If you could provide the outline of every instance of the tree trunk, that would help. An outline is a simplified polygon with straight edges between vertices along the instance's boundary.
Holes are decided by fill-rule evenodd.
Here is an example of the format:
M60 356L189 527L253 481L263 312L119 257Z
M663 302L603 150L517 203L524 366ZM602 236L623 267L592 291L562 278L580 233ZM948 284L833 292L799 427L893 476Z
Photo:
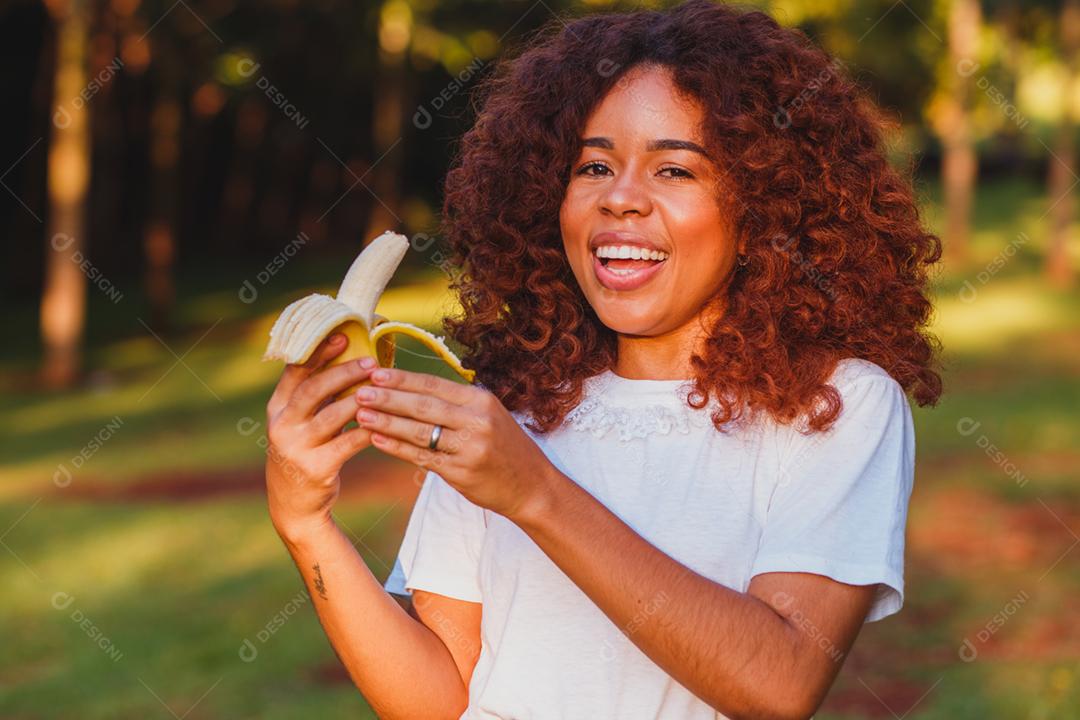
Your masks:
M1064 67L1063 86L1060 95L1062 102L1061 116L1054 143L1054 157L1050 158L1049 166L1048 189L1051 200L1049 244L1045 270L1048 279L1054 287L1064 288L1072 285L1073 273L1068 254L1068 243L1070 236L1070 226L1074 218L1075 208L1073 193L1076 171L1075 146L1076 123L1069 99L1071 95L1070 91L1077 79L1078 59L1080 52L1080 0L1066 0L1062 8L1060 22L1060 39Z
M46 246L45 276L40 312L40 328L43 344L42 382L48 387L58 388L71 386L77 379L81 368L81 348L85 323L86 277L81 266L84 260L84 235L87 190L89 178L89 112L85 105L73 103L87 85L87 10L84 0L55 0L47 5L57 27L57 58L55 68L53 102L57 109L53 117L53 130L49 144L47 190L49 207Z
M412 27L412 17L390 16L384 11L380 31L379 63L377 81L375 85L373 135L374 155L369 175L362 178L375 195L363 240L364 244L387 229L408 232L401 225L400 211L401 201L400 179L403 165L403 150L398 145L403 133L407 99L406 87L408 79L405 67L405 58Z
M945 235L946 251L956 265L966 262L970 254L970 227L977 170L977 161L972 134L970 112L973 78L959 70L963 63L973 63L977 48L977 37L981 19L979 0L955 0L951 3L948 21L948 39L950 62L951 89L945 102L941 135L943 143L942 176L946 220Z
M174 259L176 251L177 209L179 189L178 164L181 138L180 131L182 112L174 77L162 78L150 119L151 133L150 148L152 175L151 179L150 216L144 235L144 285L150 307L150 325L157 330L169 331L175 293L173 275Z

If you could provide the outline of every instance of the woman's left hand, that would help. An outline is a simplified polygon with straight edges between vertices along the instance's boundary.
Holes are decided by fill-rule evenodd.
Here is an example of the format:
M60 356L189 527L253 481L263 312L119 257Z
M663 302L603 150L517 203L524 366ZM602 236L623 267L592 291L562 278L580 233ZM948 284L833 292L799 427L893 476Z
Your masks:
M396 368L381 368L371 375L372 384L359 389L357 419L360 426L372 430L372 444L383 452L437 473L473 503L513 519L543 493L543 484L554 467L540 449L493 394L479 387L458 383L430 374L411 372ZM434 424L443 426L435 451L427 448ZM371 420L364 411L374 413Z

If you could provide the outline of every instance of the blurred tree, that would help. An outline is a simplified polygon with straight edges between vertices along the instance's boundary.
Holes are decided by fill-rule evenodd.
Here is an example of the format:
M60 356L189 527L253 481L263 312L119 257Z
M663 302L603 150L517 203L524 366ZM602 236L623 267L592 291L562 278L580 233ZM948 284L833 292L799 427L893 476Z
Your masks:
M378 67L372 101L373 107L373 147L372 188L376 201L370 214L363 243L387 230L400 227L402 150L394 150L405 131L406 107L410 102L409 79L406 64L407 53L414 30L413 8L402 0L390 0L382 5L378 24Z
M988 2L987 12L992 18L988 23L1000 34L1000 42L996 44L1003 73L1002 95L1015 110L1019 81L1025 69L1025 39L1022 35L1023 9L1013 0ZM1011 119L1005 111L998 114L999 119L1007 121L992 131L997 133L1003 165L1014 171L1021 168L1024 159L1021 130L1028 125L1017 109Z
M1046 261L1046 273L1049 280L1055 287L1066 287L1072 283L1073 277L1068 251L1068 243L1075 214L1075 204L1072 191L1076 183L1076 149L1075 144L1076 122L1073 93L1080 79L1080 0L1064 0L1060 10L1059 37L1062 66L1059 100L1061 106L1058 124L1053 143L1053 156L1049 162L1048 191L1053 203L1050 212L1050 239Z
M185 55L177 41L183 42L184 38L177 38L175 32L163 31L152 37L154 41L150 47L151 63L150 67L155 87L149 119L150 141L149 149L150 173L148 215L143 234L143 249L145 266L143 284L150 307L150 326L161 331L168 331L175 294L173 275L174 260L177 252L177 218L180 199L179 162L182 141L181 128L185 114L181 102L183 75L192 65L184 62Z
M48 0L47 6L57 29L57 54L55 68L53 102L57 109L52 116L53 126L49 143L47 192L49 205L46 238L46 267L40 312L40 326L44 349L42 379L47 387L66 387L76 382L81 366L81 347L85 322L86 276L83 272L85 212L90 160L89 113L85 104L77 102L87 85L87 4L85 0Z
M977 170L977 162L971 118L973 79L970 69L977 66L978 37L981 24L981 9L978 0L948 0L947 38L948 52L948 64L940 80L943 92L939 95L931 121L942 142L942 179L945 210L945 237L946 249L954 262L961 263L969 257L970 226Z

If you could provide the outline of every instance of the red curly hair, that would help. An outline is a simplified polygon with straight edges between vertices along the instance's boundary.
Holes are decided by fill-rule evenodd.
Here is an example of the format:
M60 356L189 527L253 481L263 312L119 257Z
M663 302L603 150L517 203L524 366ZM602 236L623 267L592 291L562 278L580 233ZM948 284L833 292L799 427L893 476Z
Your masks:
M559 212L588 114L631 67L646 64L670 68L677 86L704 106L706 147L726 173L735 245L744 240L748 261L725 288L726 312L711 328L703 353L691 356L695 387L687 402L699 409L715 396L719 409L710 416L718 431L748 410L765 410L780 424L806 416L810 432L828 428L842 409L840 394L827 381L840 358L862 358L883 367L919 405L935 404L942 390L935 367L941 344L925 330L932 308L925 291L929 267L941 257L941 240L922 227L909 181L888 164L882 135L894 126L833 59L798 30L785 29L763 12L747 12L705 0L691 0L669 10L602 14L546 25L514 58L503 58L474 91L478 119L462 140L445 181L442 232L451 247L450 263L460 269L451 283L465 314L444 320L445 331L466 349L462 361L509 410L528 410L530 430L546 434L582 399L584 379L616 365L617 335L597 318L574 278L560 238Z

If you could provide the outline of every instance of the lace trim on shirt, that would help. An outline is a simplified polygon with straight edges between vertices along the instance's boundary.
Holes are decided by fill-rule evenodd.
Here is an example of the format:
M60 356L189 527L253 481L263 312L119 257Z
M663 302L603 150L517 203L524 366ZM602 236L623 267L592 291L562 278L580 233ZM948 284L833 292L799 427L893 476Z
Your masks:
M666 406L655 404L638 407L624 407L611 405L599 398L586 398L567 414L565 422L576 430L590 433L596 438L602 437L615 428L618 432L619 440L623 442L657 433L667 435L674 430L688 435L693 429L712 424L707 409L696 411L685 405L680 412L675 412Z

